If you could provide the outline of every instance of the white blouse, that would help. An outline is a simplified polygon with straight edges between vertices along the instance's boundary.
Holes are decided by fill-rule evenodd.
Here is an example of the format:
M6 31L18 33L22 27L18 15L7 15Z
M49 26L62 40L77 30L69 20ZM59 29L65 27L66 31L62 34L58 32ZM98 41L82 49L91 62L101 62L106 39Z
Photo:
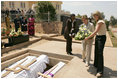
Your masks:
M104 21L105 20L99 20L96 25L97 26L98 26L98 24L102 22L103 23L98 32L97 31L97 35L106 35L106 25ZM98 27L96 27L96 28L97 28Z

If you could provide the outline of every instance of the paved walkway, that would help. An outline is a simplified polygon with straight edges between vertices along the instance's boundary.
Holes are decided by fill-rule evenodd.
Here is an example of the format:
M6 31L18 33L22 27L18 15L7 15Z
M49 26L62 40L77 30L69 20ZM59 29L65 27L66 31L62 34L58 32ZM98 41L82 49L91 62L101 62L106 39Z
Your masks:
M117 71L117 48L107 47L105 47L104 52L105 69L104 73L105 71L104 75L105 73L104 77L116 77ZM32 48L30 49L43 51L48 52L49 52L53 53L66 55L66 49L65 51L66 47L65 49L66 43L64 42L53 41L49 41L47 42L42 44L38 46ZM90 77L92 76L88 75L83 76L82 73L83 75L82 71L83 72L85 73L83 74L92 73L92 71L89 67L88 70L83 63L81 58L82 46L81 44L73 43L73 53L74 53L76 57L78 57L75 62L75 63L79 63L77 67L77 69L78 69L76 73L80 73L82 76L79 77ZM94 46L93 44L92 55L92 60L94 59ZM61 76L65 77L67 77L62 74ZM92 62L91 60L91 64L93 64L93 60ZM80 70L83 69L85 70Z

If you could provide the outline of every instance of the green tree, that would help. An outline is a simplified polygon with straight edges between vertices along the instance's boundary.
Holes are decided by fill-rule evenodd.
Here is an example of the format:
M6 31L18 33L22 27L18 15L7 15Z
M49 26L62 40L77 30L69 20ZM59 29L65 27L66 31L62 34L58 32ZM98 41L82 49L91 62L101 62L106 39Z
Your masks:
M1 8L5 7L4 6L4 1L1 1Z
M105 22L107 30L108 32L109 30L109 22L106 18Z
M76 17L78 18L81 18L81 15L79 14L78 13Z
M113 16L111 16L110 19L110 25L114 26L115 25L117 24L117 19Z
M36 16L38 19L39 20L43 20L48 21L49 18L49 21L55 21L56 19L56 13L55 9L52 4L48 1L40 1L37 3L36 10Z

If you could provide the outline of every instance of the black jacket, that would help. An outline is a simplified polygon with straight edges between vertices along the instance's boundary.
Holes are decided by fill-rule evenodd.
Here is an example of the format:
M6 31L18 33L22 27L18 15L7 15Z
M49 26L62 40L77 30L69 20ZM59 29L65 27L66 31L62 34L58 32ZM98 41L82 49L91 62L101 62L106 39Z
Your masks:
M14 21L15 27L18 28L20 27L21 21L19 18L15 18Z
M73 21L73 23L71 19L68 19L66 23L66 26L64 32L64 38L67 39L70 37L69 34L76 33L76 29L75 31L76 25L76 20Z
M22 19L21 22L21 26L27 26L27 20L25 19L26 20Z

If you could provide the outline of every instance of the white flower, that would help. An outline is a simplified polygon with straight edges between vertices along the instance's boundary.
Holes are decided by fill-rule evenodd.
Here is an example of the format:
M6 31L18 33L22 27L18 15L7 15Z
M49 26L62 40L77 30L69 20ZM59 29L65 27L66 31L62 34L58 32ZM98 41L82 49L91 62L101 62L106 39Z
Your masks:
M83 25L81 26L80 26L79 30L75 36L75 40L82 40L86 38L84 37L87 37L93 33L88 30L87 31L87 27L86 29Z

